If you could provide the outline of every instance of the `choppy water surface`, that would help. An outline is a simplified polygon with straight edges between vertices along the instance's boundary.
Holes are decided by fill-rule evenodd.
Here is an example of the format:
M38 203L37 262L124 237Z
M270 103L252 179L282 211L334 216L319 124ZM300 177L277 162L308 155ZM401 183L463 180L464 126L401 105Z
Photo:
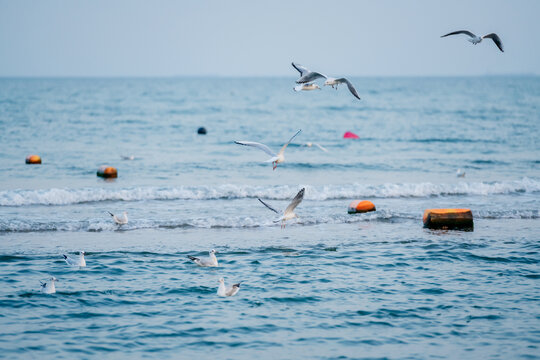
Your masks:
M0 302L0 358L138 357L159 358L215 357L231 359L302 358L537 358L540 336L539 235L540 174L539 169L540 79L523 77L453 78L354 79L363 101L357 101L344 89L295 94L290 79L0 79ZM473 232L423 230L422 211L434 207L468 207L473 211L476 226ZM234 140L261 141L276 149L300 127L302 132L286 152L286 162L273 171L262 152L233 144ZM297 208L299 218L282 230L256 198L264 198L277 208L284 208L301 187L306 187L305 201ZM209 249L217 249L220 268L197 268L186 255L205 256ZM79 270L67 267L60 255L85 249L88 267ZM216 296L218 279L223 276L228 283L242 281L237 297L223 299ZM352 199L372 200L378 211L354 216L345 212ZM120 178L105 182L94 175L101 164L117 166ZM39 294L39 281L53 275L59 279L56 295ZM107 211L129 213L130 223L120 228L112 223ZM25 166L24 157L31 153L41 154L43 165ZM360 140L346 141L340 137L347 130L360 134ZM301 146L307 142L318 142L330 151ZM196 135L198 126L207 126L207 136ZM134 161L122 161L120 155L135 155ZM455 177L458 167L466 172L465 178Z

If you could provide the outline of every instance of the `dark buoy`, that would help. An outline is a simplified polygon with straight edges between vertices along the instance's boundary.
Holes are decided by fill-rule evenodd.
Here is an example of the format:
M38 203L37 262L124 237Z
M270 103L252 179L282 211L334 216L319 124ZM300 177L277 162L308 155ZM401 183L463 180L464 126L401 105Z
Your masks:
M42 163L41 159L39 155L30 155L28 156L27 156L25 161L27 165L28 164L40 164Z
M474 226L472 213L470 209L428 209L424 211L423 219L424 227L432 229L455 230L461 230L472 231Z
M351 214L360 213L364 213L374 211L376 211L376 207L373 203L369 201L365 201L355 200L350 203L348 207L348 213Z
M105 178L117 178L118 175L117 170L116 168L103 165L105 166L101 166L97 171L97 176Z
M206 135L207 133L207 131L205 127L200 127L199 129L198 127L197 133L201 135Z

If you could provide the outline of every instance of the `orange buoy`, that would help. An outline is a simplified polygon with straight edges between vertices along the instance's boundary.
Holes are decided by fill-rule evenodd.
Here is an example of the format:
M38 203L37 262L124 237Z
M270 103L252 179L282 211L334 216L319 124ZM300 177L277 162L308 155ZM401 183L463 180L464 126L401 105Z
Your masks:
M101 166L97 171L97 176L105 178L117 178L118 175L117 170L116 168L103 165L105 166Z
M28 164L40 164L42 163L41 158L39 155L30 155L28 156L27 156L25 161L27 165Z
M359 213L363 213L367 212L376 211L376 207L373 203L369 201L365 201L355 200L350 203L348 209L348 213L350 214Z
M473 230L473 216L470 209L428 209L424 211L423 219L424 227L432 229L444 229Z

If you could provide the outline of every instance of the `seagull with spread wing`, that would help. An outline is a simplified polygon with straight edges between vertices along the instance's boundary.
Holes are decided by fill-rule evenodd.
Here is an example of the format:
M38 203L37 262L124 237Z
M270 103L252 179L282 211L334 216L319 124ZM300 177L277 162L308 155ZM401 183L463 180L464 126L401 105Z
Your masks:
M329 77L321 73L317 72L313 72L309 70L303 66L299 64L292 62L292 66L300 73L300 78L295 82L299 84L309 83L320 78L326 79L323 86L330 86L337 90L338 84L346 84L349 90L353 96L360 100L361 99L356 90L352 84L348 79L344 78L335 78Z
M264 162L271 162L273 166L273 170L275 170L278 164L284 162L285 158L284 157L284 152L287 147L290 143L302 130L298 130L290 139L280 150L277 154L272 151L269 147L263 144L257 142L245 141L235 141L236 144L247 146L251 146L259 149L263 151L272 157Z
M481 42L482 42L483 39L488 38L492 39L495 44L499 49L502 52L504 52L503 45L501 40L497 34L493 33L488 34L480 37L467 30L458 30L460 31L455 31L442 36L441 37L441 38L453 35L464 34L468 36L469 36L468 41L475 45L476 45Z
M294 212L295 208L302 202L306 188L302 188L283 212L280 217L276 222L282 221L281 228L285 228L286 221L295 218L299 218ZM259 198L257 199L270 210L274 212L279 215L281 213L275 209L265 202Z

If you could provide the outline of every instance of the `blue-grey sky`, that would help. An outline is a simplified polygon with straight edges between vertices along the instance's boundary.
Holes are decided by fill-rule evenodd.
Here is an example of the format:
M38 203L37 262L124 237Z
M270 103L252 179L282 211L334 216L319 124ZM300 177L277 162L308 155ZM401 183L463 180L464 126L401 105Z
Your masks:
M295 61L315 70L332 75L366 76L421 75L468 75L540 73L540 0L493 0L343 1L261 1L245 0L233 1L211 0L207 1L69 0L0 0L0 76L204 76L209 75L232 76L297 76L289 62ZM490 40L473 47L461 36L440 39L440 35L458 29L468 29L478 34L498 32L505 46L505 53L501 53Z

